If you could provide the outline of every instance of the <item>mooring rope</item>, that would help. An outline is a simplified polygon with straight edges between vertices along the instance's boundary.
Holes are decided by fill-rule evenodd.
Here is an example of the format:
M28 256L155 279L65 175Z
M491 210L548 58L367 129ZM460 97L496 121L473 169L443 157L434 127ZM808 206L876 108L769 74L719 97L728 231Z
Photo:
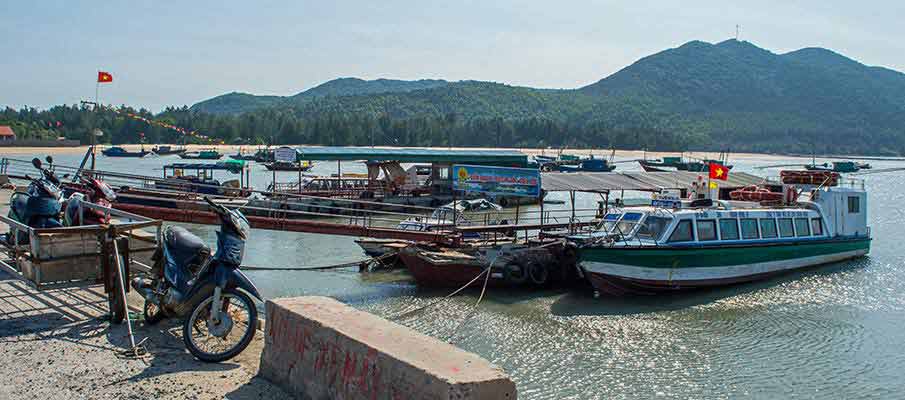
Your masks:
M387 253L380 256L357 261L324 266L306 267L260 267L243 265L239 269L254 271L319 271L346 268L355 266L359 266L365 263L376 262L382 265L381 261L392 257L396 255L396 253Z
M490 271L492 267L499 255L499 252L490 262L487 267L466 284L446 296L420 307L407 311L402 312L393 316L387 318L391 320L395 320L409 316L433 306L451 298L465 289L484 275L487 274L486 280L489 281ZM483 296L484 290L482 290L481 299ZM486 288L486 283L485 281L485 290Z

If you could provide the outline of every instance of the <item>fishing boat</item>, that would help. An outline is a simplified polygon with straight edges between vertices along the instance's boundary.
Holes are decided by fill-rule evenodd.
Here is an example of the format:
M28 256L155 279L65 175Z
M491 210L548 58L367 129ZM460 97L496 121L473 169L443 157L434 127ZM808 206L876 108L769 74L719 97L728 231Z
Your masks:
M104 156L111 157L125 157L140 158L145 156L151 152L144 150L144 148L137 152L131 152L121 147L115 146L101 151Z
M158 145L153 148L152 152L158 155L171 155L180 154L186 152L185 147L180 146Z
M805 169L811 171L830 171L840 173L847 173L858 172L863 169L870 169L872 165L865 163L860 163L852 161L832 161L834 162L820 164L812 163L804 166Z
M701 159L695 159L691 158L687 159L683 156L676 157L672 156L659 159L642 159L638 161L644 171L649 172L685 171L694 172L700 172L709 171L709 164L716 164L721 165L730 170L733 166L728 163L728 152L721 152L718 159L711 159L707 158Z
M578 246L578 265L598 292L616 295L629 294L653 294L658 292L710 287L752 281L788 271L864 256L869 252L871 238L866 216L867 196L862 183L850 182L846 187L828 184L789 184L806 180L798 175L791 179L783 179L784 193L792 194L779 205L773 200L762 202L704 199L688 200L655 198L649 206L615 209L606 214L594 232L570 237ZM820 182L821 176L809 181Z
M268 170L275 171L300 171L304 172L310 170L314 165L312 163L305 161L301 163L296 163L280 161L274 161L276 162L266 163L265 166Z
M179 157L185 159L211 160L216 160L222 158L222 154L216 150L210 149L211 150L206 150L190 152L184 152L179 154Z
M610 172L616 169L616 166L612 164L606 159L601 159L590 157L592 158L584 159L577 165L558 165L555 169L561 172Z

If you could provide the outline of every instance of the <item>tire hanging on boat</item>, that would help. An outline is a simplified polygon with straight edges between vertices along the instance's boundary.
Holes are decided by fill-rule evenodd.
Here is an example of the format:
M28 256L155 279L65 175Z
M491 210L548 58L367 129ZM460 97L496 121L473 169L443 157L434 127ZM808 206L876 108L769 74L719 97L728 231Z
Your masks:
M511 285L523 285L529 280L528 271L524 261L517 260L505 265L503 269L504 280Z
M550 272L547 267L547 266L541 263L529 261L527 267L529 277L534 284L538 286L543 286L547 285L550 281Z

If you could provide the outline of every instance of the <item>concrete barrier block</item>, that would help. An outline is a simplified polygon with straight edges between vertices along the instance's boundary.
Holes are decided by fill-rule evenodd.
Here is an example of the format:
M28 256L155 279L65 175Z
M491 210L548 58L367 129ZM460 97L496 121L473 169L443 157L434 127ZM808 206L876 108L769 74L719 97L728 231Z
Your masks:
M504 372L479 356L374 315L358 310L327 297L299 297L266 301L265 347L261 357L260 374L301 399L396 400L435 399L512 399L517 399L515 384Z

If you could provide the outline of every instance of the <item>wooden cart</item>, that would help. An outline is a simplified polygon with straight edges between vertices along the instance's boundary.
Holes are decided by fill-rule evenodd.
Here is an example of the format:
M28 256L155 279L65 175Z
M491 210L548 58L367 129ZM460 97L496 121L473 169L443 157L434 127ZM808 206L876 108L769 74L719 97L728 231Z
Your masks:
M129 278L132 264L145 265L135 259L147 258L156 250L162 221L152 219L90 203L82 202L83 207L102 211L111 217L112 224L40 229L29 227L5 216L0 216L0 221L9 227L8 235L19 240L3 240L0 258L0 268L24 280L38 290L54 288L84 286L102 283L107 297L112 322L120 323L126 314L124 297L129 290Z

